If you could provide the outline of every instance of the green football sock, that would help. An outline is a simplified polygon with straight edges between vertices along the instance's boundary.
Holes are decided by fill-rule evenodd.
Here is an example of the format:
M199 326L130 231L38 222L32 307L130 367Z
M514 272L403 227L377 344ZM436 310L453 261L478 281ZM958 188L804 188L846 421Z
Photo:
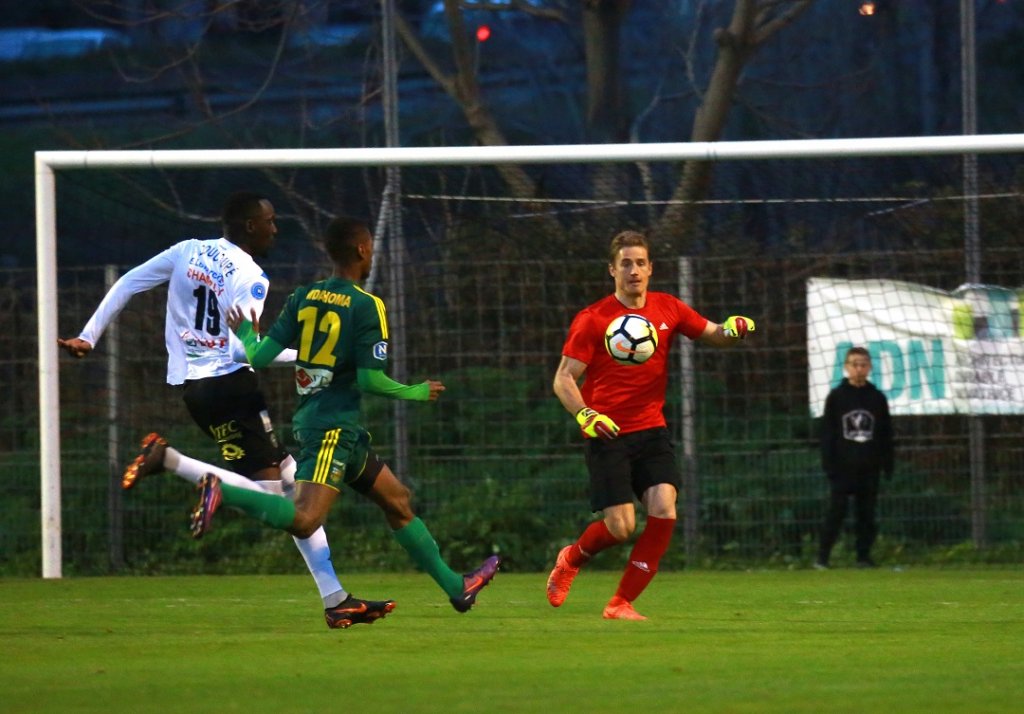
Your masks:
M438 545L423 522L417 517L404 527L393 532L397 541L408 553L416 565L429 574L451 599L462 594L464 585L463 576L453 571L440 556Z
M294 523L295 509L294 504L291 500L279 495L232 486L221 482L222 499L224 504L240 510L265 524L280 530L286 530Z

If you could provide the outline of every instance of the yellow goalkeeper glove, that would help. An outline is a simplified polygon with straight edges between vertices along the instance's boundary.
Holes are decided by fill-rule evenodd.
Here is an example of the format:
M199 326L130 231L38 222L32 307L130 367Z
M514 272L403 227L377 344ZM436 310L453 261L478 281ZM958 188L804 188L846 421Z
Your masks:
M754 320L743 316L735 315L727 318L723 325L723 334L729 337L734 337L742 339L749 333L754 332L756 328Z
M576 413L576 420L585 435L592 438L599 438L607 440L615 438L619 432L619 428L612 419L588 407L584 407Z

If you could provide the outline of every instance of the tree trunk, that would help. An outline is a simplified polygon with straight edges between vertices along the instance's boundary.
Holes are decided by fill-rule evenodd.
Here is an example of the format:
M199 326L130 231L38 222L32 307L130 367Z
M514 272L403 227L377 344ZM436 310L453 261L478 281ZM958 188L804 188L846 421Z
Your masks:
M621 24L631 4L630 0L587 0L583 7L583 26L587 84L587 142L592 143L625 143L628 139L628 123L624 107L622 83ZM592 194L594 198L612 200L623 195L623 174L628 168L619 164L604 164L595 167L592 176Z
M457 0L445 0L445 14L451 38L453 56L456 68L455 76L447 75L425 49L413 29L400 14L396 16L396 32L407 47L427 71L458 104L477 142L485 146L503 146L509 143L497 122L482 98L478 81L475 54L466 31L462 13ZM532 198L536 196L537 190L534 180L518 165L499 165L496 169L513 196L520 198Z
M714 38L718 49L716 62L706 91L696 113L690 139L694 142L713 142L719 140L729 115L742 71L759 46L799 16L815 0L794 0L783 10L780 3L773 0L737 0L729 27L715 30ZM673 193L671 202L653 232L654 240L678 255L692 253L700 217L700 208L695 204L708 196L713 170L712 163L705 161L687 161L684 165L681 177Z

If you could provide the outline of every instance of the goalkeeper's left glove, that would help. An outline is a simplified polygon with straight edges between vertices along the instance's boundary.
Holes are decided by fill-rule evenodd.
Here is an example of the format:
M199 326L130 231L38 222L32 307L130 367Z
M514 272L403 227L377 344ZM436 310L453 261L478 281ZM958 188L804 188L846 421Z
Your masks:
M610 418L588 407L584 407L576 413L576 420L584 434L592 438L613 439L618 435L619 429L618 425Z
M742 339L749 333L754 332L756 328L754 320L743 316L735 315L727 318L723 325L723 334L729 337L734 337Z

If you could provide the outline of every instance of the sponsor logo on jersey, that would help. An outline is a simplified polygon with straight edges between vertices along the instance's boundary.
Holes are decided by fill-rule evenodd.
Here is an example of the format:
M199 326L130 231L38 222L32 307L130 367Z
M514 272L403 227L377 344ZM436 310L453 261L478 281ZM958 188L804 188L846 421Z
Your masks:
M317 392L330 386L333 379L333 371L329 369L320 369L309 367L296 366L295 371L296 390L299 395L311 394Z
M221 445L221 453L225 461L234 461L242 459L246 454L245 450L240 445L232 443L225 443Z
M252 285L251 290L251 296L257 300L262 300L266 295L266 287L261 283L257 282Z
M227 348L229 337L205 337L196 335L188 331L181 333L180 338L186 347L189 354L198 355L198 352L194 352L195 350L206 349L215 349L222 350Z
M382 361L387 359L387 341L380 341L373 346L373 354L375 358Z
M209 429L211 435L216 441L220 442L241 436L241 431L235 419L227 422L210 426Z
M203 258L208 258L212 261L218 264L224 276L231 276L237 269L227 252L221 252L218 242L214 241L204 241L200 244L196 254L190 260L190 264L199 265L204 265Z
M224 288L224 276L213 271L209 271L204 265L199 267L190 267L187 271L187 278L203 284L210 288L218 296L222 295Z
M667 330L669 329L666 323L664 322L662 322L659 327L659 330Z

